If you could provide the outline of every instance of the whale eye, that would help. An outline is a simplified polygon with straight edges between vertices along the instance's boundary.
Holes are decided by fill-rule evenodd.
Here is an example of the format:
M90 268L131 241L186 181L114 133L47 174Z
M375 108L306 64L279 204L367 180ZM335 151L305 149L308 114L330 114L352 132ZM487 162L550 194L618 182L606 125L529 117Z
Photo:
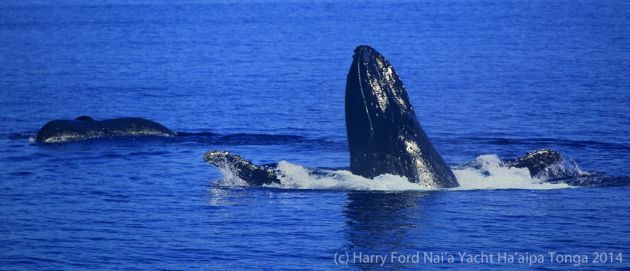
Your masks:
M76 118L75 119L75 120L80 121L94 121L91 117L87 116L80 116Z

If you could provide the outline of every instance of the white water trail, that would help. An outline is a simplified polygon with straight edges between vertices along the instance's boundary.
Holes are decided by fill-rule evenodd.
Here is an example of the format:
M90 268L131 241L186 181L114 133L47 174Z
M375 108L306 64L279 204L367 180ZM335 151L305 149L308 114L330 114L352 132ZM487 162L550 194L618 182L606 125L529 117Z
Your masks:
M431 190L416 183L411 183L404 177L388 174L380 175L372 179L353 174L348 170L323 171L316 174L302 166L283 161L279 163L277 168L281 184L270 185L268 186L281 188L304 189L346 190L375 190L386 191L409 190Z
M460 185L456 188L446 189L437 189L410 182L404 177L388 174L380 175L372 179L353 174L346 170L319 170L315 172L302 166L285 161L278 163L276 170L281 184L266 185L268 187L291 189L343 190L401 191L414 190L422 191L445 190L469 190L520 189L558 189L571 187L563 183L546 183L544 179L530 177L529 169L506 167L496 155L481 155L469 166L454 168L453 171ZM236 176L230 166L220 168L224 178L218 184L230 186L245 186L245 182Z

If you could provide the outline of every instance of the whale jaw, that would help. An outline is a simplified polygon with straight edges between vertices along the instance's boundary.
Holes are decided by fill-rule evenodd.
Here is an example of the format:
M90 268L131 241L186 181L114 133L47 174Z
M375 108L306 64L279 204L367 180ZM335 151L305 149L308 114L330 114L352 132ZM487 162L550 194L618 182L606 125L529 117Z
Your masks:
M407 177L410 182L420 183L428 187L441 188L457 187L458 183L453 173L440 155L435 149L422 129L418 121L403 84L393 67L383 56L374 49L368 46L356 47L347 80L345 108L346 124L350 154L350 168L353 173L370 178L383 174L392 174Z

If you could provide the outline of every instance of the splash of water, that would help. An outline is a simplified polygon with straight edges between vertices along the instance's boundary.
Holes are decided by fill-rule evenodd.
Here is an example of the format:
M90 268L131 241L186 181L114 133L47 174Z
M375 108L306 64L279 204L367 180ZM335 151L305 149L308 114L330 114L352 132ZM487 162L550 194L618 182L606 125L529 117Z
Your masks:
M353 174L346 170L311 170L299 165L285 161L281 161L276 168L280 184L267 185L271 187L289 189L351 190L395 191L414 190L423 191L440 190L409 182L405 177L388 174L380 175L372 179ZM515 168L504 165L497 155L481 155L472 163L464 167L454 168L453 171L457 178L460 186L456 188L441 190L467 190L490 189L557 189L571 187L563 183L546 183L544 178L531 177L527 168ZM236 176L232 167L227 165L219 167L224 177L218 184L228 186L246 186L245 182Z
M461 186L453 189L460 190L493 189L550 189L565 188L569 187L567 184L561 183L554 184L545 182L547 178L541 177L532 177L527 168L518 168L505 166L497 155L481 155L474 160L469 166L458 168L453 171Z
M410 183L407 178L388 174L380 175L372 179L353 174L349 171L345 170L332 170L316 172L307 169L302 166L283 161L277 165L278 177L280 180L280 184L270 185L274 187L298 189L319 189L342 190L427 190L430 189L415 183Z

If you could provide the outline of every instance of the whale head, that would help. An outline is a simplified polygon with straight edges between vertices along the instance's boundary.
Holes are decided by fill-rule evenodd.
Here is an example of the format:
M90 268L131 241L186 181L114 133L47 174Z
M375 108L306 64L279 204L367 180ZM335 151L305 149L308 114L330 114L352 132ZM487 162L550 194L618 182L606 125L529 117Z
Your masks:
M407 177L409 181L419 183L431 187L454 187L458 185L453 173L432 145L419 123L404 86L401 80L388 60L373 48L363 45L355 49L353 59L347 79L345 98L345 111L347 134L350 151L351 171L356 174L371 178L384 174L392 174Z
M346 111L346 122L348 137L353 139L349 142L351 149L369 145L374 139L391 139L398 137L398 128L405 119L416 117L402 82L389 62L373 48L364 45L356 48L354 52L353 61L348 76L345 101Z

